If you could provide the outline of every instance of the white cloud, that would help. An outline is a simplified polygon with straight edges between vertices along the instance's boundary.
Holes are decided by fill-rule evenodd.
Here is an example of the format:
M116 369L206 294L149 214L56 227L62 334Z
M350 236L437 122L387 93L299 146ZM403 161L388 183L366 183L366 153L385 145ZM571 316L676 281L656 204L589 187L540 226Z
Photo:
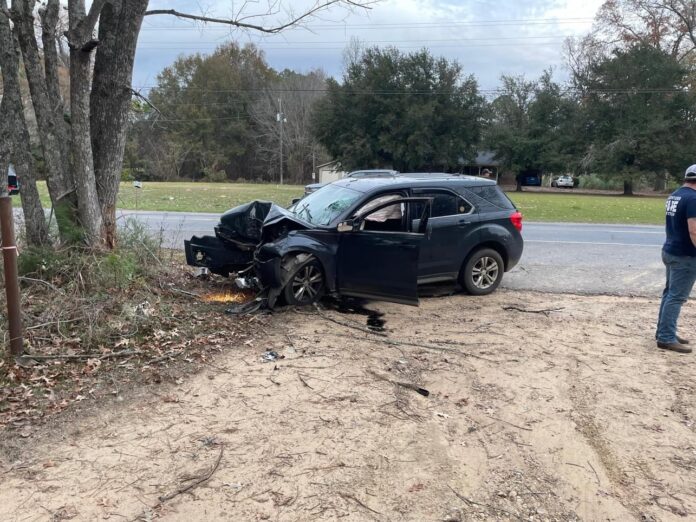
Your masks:
M182 53L211 51L219 44L231 38L258 43L265 51L270 65L277 69L289 68L307 70L320 67L335 76L341 75L343 47L354 36L368 45L394 45L406 51L427 47L435 54L459 60L466 72L476 75L482 88L496 88L500 74L525 74L530 77L538 76L546 67L562 68L562 44L565 37L586 32L602 0L500 0L496 2L479 0L385 0L367 12L359 10L352 12L332 10L309 22L305 28L294 28L279 35L265 36L251 32L231 31L229 27L208 25L204 27L166 16L146 17L138 51L134 81L136 85L152 85L158 72ZM203 10L208 16L231 16L235 4L227 0L214 0L193 9L199 13ZM303 0L283 3L287 10L276 15L255 20L267 25L288 17L287 6L291 5L296 14L313 1ZM192 2L180 0L151 0L150 8L173 8L190 12ZM250 7L263 10L265 2L249 2Z

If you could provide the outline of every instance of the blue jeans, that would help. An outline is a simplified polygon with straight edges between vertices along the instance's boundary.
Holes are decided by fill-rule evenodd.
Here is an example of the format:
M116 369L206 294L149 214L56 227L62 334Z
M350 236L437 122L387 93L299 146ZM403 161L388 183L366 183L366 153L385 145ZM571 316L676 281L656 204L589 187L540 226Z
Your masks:
M677 342L677 323L682 306L687 301L696 280L696 257L684 256L674 256L663 251L662 260L666 267L666 284L663 294L659 311L656 336L657 342L672 343Z

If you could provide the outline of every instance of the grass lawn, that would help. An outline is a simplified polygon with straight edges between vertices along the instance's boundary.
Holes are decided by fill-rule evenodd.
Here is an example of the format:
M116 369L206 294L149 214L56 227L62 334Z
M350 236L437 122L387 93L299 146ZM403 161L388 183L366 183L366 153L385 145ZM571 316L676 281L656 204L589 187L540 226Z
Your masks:
M270 200L285 206L289 205L293 198L300 197L304 191L304 186L288 185L215 183L171 182L143 182L143 189L134 189L131 183L122 183L119 194L118 208L132 210L136 209L141 210L220 213L240 204L255 200ZM45 184L40 182L39 189L44 206L50 209L50 202ZM13 198L14 204L20 205L19 198Z
M524 215L525 220L533 221L592 223L643 224L664 224L665 216L665 197L634 197L574 194L570 191L560 194L554 193L510 192L506 193Z
M244 184L173 182L143 182L143 189L134 189L131 183L122 183L119 198L119 208L126 209L220 213L235 206L255 199L270 200L283 205L289 205L292 199L302 195L304 187L296 185ZM664 197L632 197L577 194L569 191L565 193L508 192L509 196L522 212L527 221L594 223L653 224L664 224ZM41 183L39 187L45 207L50 207L45 185ZM19 198L13 198L15 205L19 205Z

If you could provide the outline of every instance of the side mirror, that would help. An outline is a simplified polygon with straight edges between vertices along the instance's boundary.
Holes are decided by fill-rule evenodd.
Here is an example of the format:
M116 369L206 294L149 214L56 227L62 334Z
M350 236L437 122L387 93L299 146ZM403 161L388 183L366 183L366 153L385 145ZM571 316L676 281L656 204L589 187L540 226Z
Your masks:
M292 203L290 204L294 205L298 203L303 198L294 198L293 200L292 198Z
M348 220L350 221L345 221L338 224L337 229L339 233L351 232L355 230L358 223L358 221L356 220Z

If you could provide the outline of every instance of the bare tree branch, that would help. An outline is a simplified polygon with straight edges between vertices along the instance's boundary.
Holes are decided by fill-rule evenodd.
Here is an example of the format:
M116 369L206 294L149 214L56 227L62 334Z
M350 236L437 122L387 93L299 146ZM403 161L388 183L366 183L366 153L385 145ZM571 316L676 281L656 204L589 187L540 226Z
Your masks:
M145 15L167 15L174 16L178 18L187 19L209 23L213 23L229 25L243 29L249 29L270 34L276 34L309 18L315 15L319 12L335 5L344 5L348 7L357 7L365 9L371 9L371 5L380 0L366 1L362 2L351 0L327 0L316 4L310 9L298 16L294 16L287 22L281 25L270 27L244 22L243 19L249 19L249 16L241 18L219 18L180 12L174 9L163 9L146 11Z
M59 20L59 13L60 5L59 0L49 0L45 6L39 9L41 24L45 75L49 98L51 106L55 113L57 123L62 125L64 107L59 84L59 60L57 48L57 31Z
M94 0L86 17L82 23L82 30L89 39L93 33L100 15L103 7L107 0Z
M695 14L696 8L692 4L691 9L691 13L687 14L688 8L683 2L678 3L673 0L667 0L669 1L655 2L653 5L657 7L665 9L671 12L684 24L690 39L693 45L696 46L696 36L695 32L696 18Z
M99 42L92 37L98 20L102 10L108 0L94 0L87 14L84 14L84 5L69 3L70 14L70 29L65 34L68 39L69 46L74 49L79 49L85 52L91 52Z

